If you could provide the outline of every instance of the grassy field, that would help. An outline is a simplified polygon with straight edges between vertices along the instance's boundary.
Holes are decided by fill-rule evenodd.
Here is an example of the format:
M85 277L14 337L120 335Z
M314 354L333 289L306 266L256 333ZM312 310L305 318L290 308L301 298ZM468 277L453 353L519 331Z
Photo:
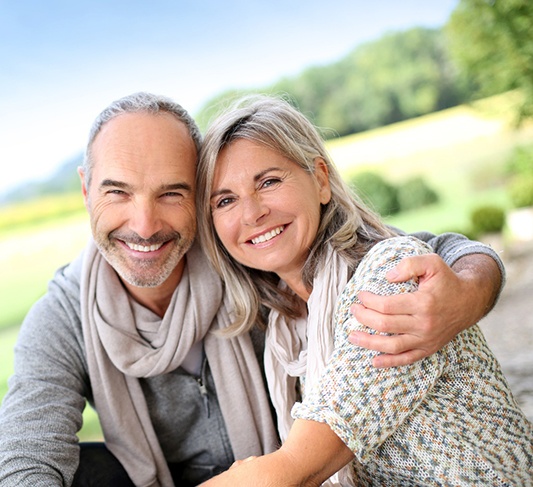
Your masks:
M60 217L27 226L16 226L14 230L5 231L0 234L0 265L3 270L3 278L0 283L0 308L2 312L0 319L0 401L7 391L7 380L13 372L13 349L21 321L32 303L45 293L48 281L52 278L56 269L72 260L84 246L90 233L87 216L85 212L65 217ZM85 441L101 439L101 432L96 414L89 406L84 413L84 426L78 435Z
M415 119L335 140L328 145L328 149L336 165L346 178L365 169L378 172L395 184L415 175L423 176L441 197L440 203L429 208L401 214L389 219L390 223L410 232L423 229L438 233L451 230L468 230L471 210L481 204L498 204L507 209L509 205L503 181L503 167L517 145L529 145L533 139L533 124L528 124L517 130L513 125L511 107L514 99L507 94L477 102L471 106L460 106Z
M387 221L407 231L426 230L437 232L468 229L470 210L481 203L508 205L505 190L501 184L503 165L516 146L533 140L533 126L529 125L516 130L512 127L508 108L509 98L497 97L470 107L462 106L428 116L329 142L328 148L336 164L347 179L357 171L371 169L381 173L395 183L412 175L423 175L438 192L441 198L439 204L420 210L402 214ZM85 245L89 232L88 220L84 211L27 225L6 225L6 218L13 218L13 208L9 214L0 212L0 261L3 277L0 287L0 398L5 395L7 378L12 374L13 360L12 352L19 325L31 304L46 292L47 283L53 276L55 269L69 262ZM98 438L100 434L97 418L91 410L85 412L85 425L79 437L85 440Z

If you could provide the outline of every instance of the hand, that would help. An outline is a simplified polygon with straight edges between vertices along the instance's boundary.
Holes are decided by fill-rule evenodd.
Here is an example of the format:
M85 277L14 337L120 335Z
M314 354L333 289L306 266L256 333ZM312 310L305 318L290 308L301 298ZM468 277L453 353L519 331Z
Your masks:
M238 460L233 463L229 469L237 467L243 464L244 463L248 462L257 458L257 456L250 456L242 460Z
M471 326L484 316L493 305L499 290L501 276L498 266L492 258L481 254L468 255L457 261L452 270L436 253L404 258L395 268L388 272L387 279L391 282L402 282L414 277L419 278L419 287L416 292L390 296L378 296L368 292L359 292L359 299L363 305L355 304L350 309L359 322L379 332L388 333L393 335L373 335L360 331L352 332L349 337L350 342L367 349L383 352L373 359L373 366L380 368L399 366L413 363L440 350L459 333Z

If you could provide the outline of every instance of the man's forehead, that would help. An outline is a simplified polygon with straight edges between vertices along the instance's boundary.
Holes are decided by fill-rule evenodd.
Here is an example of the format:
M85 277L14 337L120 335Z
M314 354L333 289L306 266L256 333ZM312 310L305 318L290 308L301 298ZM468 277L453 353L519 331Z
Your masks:
M184 123L176 119L173 115L166 113L153 114L143 113L122 114L107 123L95 139L91 150L94 170L98 179L106 179L120 180L121 178L139 181L144 178L151 181L157 180L175 183L184 179L189 180L195 176L197 154L195 145Z
M135 138L143 137L153 133L169 132L183 140L193 143L191 135L185 123L170 113L166 112L151 113L147 112L133 112L118 115L107 122L103 125L94 140L95 144L98 140L114 138L125 141Z

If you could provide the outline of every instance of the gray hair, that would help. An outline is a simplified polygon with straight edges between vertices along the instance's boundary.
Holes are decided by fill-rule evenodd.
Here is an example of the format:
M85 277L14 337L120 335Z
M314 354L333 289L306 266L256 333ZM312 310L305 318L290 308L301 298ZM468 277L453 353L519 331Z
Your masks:
M133 94L126 96L113 102L99 114L93 123L90 131L82 168L84 170L87 183L89 185L91 177L91 172L94 162L92 158L92 146L96 137L104 125L113 119L123 114L136 113L147 113L151 114L168 113L172 115L179 121L185 124L199 154L202 142L202 137L199 129L195 121L183 107L172 100L166 97L145 92L138 92Z
M247 331L256 323L262 323L261 305L275 309L288 317L299 316L301 308L293 294L279 289L279 278L271 273L249 268L235 261L223 246L215 231L211 213L210 198L217 159L221 150L237 139L245 139L258 143L278 152L300 166L314 177L316 158L322 159L327 166L331 191L331 201L322 207L320 225L302 272L303 283L311 290L313 278L325 261L327 244L331 245L347 262L353 270L370 246L376 242L392 235L392 231L382 222L380 218L364 205L342 178L326 151L324 142L317 129L308 119L286 100L273 96L253 95L239 100L213 122L207 131L200 154L197 176L197 211L199 227L199 237L206 253L217 271L226 283L227 291L235 312L235 321L228 331L229 335Z

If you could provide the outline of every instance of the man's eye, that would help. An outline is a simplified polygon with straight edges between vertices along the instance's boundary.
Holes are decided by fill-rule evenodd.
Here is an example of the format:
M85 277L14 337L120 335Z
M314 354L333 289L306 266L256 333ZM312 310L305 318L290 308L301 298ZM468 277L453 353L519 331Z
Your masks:
M126 193L122 190L116 189L112 189L107 192L108 194L117 195L123 195Z

